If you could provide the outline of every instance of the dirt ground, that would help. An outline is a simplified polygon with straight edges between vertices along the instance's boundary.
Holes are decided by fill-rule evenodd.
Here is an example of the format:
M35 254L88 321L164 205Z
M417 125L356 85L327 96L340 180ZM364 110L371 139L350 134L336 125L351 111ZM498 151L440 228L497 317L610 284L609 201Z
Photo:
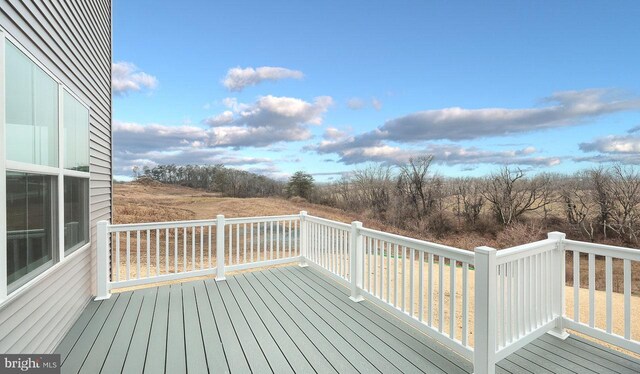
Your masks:
M417 235L389 227L377 221L364 219L356 214L351 214L337 209L308 203L303 201L272 198L252 198L242 199L221 197L215 194L178 186L156 185L145 185L133 183L114 184L114 223L133 223L201 219L213 219L219 214L223 214L226 218L296 214L305 209L309 214L347 223L357 220L363 221L364 226L397 234L416 237ZM428 272L433 270L432 327L439 329L439 270L436 263L432 268L425 262L423 272L425 282ZM462 269L458 266L456 270L456 297L455 330L454 335L459 341L462 337ZM449 303L451 291L449 287L450 268L447 264L443 275L444 315L442 330L448 334L450 317ZM605 292L597 290L595 294L596 311L595 322L597 327L605 328ZM632 296L632 338L640 340L640 297ZM580 291L580 321L588 321L588 291L586 284L583 280ZM419 316L419 263L414 260L414 315ZM473 315L474 308L473 299L473 270L469 270L468 277L469 316ZM568 317L573 318L573 288L569 285L566 289L566 308ZM613 317L613 331L618 334L623 334L623 326L622 313L616 313ZM429 324L428 311L429 302L426 283L424 284L423 320ZM623 294L614 291L613 296L613 310L622 310ZM468 333L469 344L473 346L473 317L469 318L468 325ZM389 280L391 293L387 296L393 303L395 286L392 276ZM635 282L640 273L634 265L633 273L635 284L634 291L640 286L640 282ZM376 288L375 293L380 293L383 299L387 300L386 285L382 289ZM364 288L373 290L373 284L369 285L368 279L373 277L373 272L366 277ZM409 295L407 290L404 294L406 308L409 309ZM389 265L393 276L395 258L390 258ZM402 260L398 264L399 280L402 279ZM401 307L402 295L399 290L397 306ZM386 276L388 275L385 262L383 266ZM616 347L609 346L614 349L629 353ZM583 269L581 279L587 273ZM408 273L405 279L408 288ZM566 261L571 264L571 256ZM345 258L345 270L348 264ZM567 271L573 271L569 265ZM400 280L398 287L402 291ZM446 242L442 244L456 245Z

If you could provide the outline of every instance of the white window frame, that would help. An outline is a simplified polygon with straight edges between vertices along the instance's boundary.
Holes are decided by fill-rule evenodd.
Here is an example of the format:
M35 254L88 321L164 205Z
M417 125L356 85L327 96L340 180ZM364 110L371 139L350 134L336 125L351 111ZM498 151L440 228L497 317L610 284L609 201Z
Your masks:
M87 142L90 146L90 125L91 107L68 87L17 40L0 27L0 146L0 189L0 264L4 264L0 268L0 305L9 300L19 296L34 285L54 272L68 261L91 246L92 239L91 230L91 185L90 172L64 169L64 92L68 93L86 108L89 113L88 122ZM6 145L5 70L5 46L7 41L11 42L17 49L23 53L37 66L58 84L58 167L31 164L6 160ZM7 282L7 248L6 179L6 171L10 171L57 176L57 223L58 227L57 240L57 253L54 253L52 266L10 291ZM87 179L89 186L87 199L88 221L88 242L65 256L64 235L64 177L75 177Z

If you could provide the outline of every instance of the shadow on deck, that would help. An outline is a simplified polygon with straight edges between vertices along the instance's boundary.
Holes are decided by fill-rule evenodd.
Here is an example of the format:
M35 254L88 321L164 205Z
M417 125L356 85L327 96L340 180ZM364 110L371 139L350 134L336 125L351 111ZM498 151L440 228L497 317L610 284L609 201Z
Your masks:
M228 372L370 373L378 372L391 373L472 373L471 363L368 301L357 303L350 301L347 289L315 270L292 266L229 276L226 282L197 281L115 294L108 300L91 302L56 350L63 357L62 373L219 373ZM496 371L501 373L640 373L640 361L596 344L573 336L564 341L545 335L501 361Z

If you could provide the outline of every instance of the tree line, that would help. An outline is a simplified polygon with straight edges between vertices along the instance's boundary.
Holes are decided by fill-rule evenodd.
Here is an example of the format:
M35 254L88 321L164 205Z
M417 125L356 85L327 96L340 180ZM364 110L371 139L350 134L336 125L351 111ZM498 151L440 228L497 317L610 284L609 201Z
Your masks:
M224 196L241 198L256 197L282 196L285 183L262 175L242 170L226 167L222 164L214 165L175 165L160 165L153 167L146 166L141 169L134 168L134 178L148 178L163 183L180 185L219 193Z
M411 158L405 165L396 166L377 164L355 170L336 182L325 184L316 183L311 175L301 171L297 172L286 182L260 175L219 165L204 166L190 165L161 165L136 171L136 176L150 178L159 182L198 188L232 197L300 197L314 203L326 205L356 213L404 230L426 233L436 237L472 231L484 234L495 235L518 226L533 225L546 231L558 230L568 233L571 237L584 240L616 242L637 245L640 239L640 173L636 167L619 165L603 166L577 172L571 175L548 173L533 174L517 167L504 166L485 177L444 177L433 170L433 156Z
M433 171L433 157L425 156L411 159L405 165L395 166L380 164L359 169L332 184L314 187L313 198L316 202L356 212L402 229L429 233L437 237L456 232L475 231L486 233L496 233L517 225L534 224L548 231L557 230L563 231L575 238L592 241L606 241L637 245L640 239L640 173L636 167L619 165L607 167L601 166L570 175L547 173L531 175L521 168L505 166L485 177L445 177Z

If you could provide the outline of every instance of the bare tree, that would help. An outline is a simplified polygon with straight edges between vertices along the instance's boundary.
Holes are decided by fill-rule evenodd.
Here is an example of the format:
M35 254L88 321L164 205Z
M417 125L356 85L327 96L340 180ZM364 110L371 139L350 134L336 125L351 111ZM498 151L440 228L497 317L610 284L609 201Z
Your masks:
M519 168L512 168L505 166L497 173L492 174L486 181L484 191L481 193L490 204L497 221L505 226L520 219L524 213L537 210L543 207L550 202L543 198L544 192L544 180L540 179L535 179L529 180L525 177L525 173Z
M598 213L598 206L594 199L590 190L584 186L589 182L589 172L581 172L570 178L565 179L560 189L560 194L564 203L565 216L569 224L574 227L576 231L584 233L588 237L590 241L594 241L595 233L595 226L597 225Z
M371 209L378 217L384 220L391 201L393 185L392 180L392 168L386 165L378 164L354 171L350 178L352 182L353 191L358 201L363 207Z
M608 170L601 166L588 171L591 192L594 200L597 204L599 209L598 226L602 228L602 232L606 240L607 237L607 231L609 220L613 210L613 198L611 195L611 176Z
M640 219L639 215L640 201L640 174L636 168L630 166L626 168L620 165L616 165L611 168L610 173L609 193L613 200L613 208L609 213L610 220L607 224L607 228L609 228L618 234L620 238L629 242L637 242L640 231L639 223Z
M432 156L423 156L416 158L410 158L408 163L400 167L397 186L399 192L409 203L413 209L415 216L418 221L432 213L434 209L439 202L440 198L442 179L434 175L430 175L429 171L433 158Z
M456 198L456 205L454 212L458 218L464 219L465 223L469 225L474 225L478 222L485 201L481 193L482 185L478 179L472 178L460 178L454 181L454 191Z

